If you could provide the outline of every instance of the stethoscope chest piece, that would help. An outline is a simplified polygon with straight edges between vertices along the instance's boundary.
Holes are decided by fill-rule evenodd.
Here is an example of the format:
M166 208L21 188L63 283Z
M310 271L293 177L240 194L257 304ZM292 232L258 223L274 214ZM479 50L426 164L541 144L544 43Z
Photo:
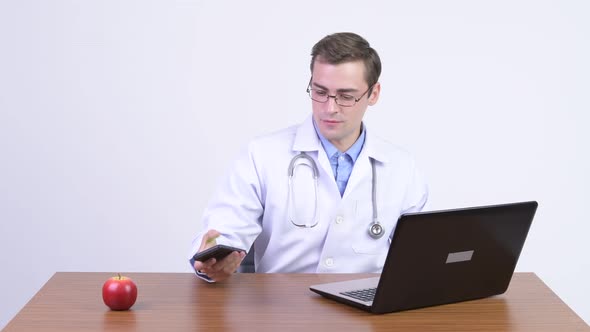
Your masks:
M373 222L369 227L369 234L372 238L377 239L381 238L383 236L384 232L383 228L380 224L379 222Z

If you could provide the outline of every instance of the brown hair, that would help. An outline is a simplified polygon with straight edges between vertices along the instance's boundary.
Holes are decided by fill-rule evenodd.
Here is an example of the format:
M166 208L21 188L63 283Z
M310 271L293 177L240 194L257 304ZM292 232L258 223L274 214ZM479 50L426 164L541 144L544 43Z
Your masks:
M346 32L336 33L327 36L322 39L313 46L311 55L312 57L310 67L312 72L316 60L319 56L322 62L326 62L334 65L347 62L362 60L365 66L365 80L372 91L372 86L377 83L381 72L381 62L378 54L364 38L354 33Z

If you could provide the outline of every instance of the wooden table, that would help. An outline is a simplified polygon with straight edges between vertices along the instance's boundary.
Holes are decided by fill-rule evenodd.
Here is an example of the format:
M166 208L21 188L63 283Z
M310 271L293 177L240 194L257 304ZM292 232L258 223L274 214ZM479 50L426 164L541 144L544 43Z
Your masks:
M375 275L361 274L237 274L224 283L208 284L187 273L125 273L138 284L138 300L130 311L117 312L109 310L102 302L101 292L102 284L114 273L56 273L6 327L4 331L199 331L377 331L383 330L392 331L590 331L589 327L567 306L533 273L516 273L506 294L485 299L382 315L374 315L321 297L307 289L313 284Z

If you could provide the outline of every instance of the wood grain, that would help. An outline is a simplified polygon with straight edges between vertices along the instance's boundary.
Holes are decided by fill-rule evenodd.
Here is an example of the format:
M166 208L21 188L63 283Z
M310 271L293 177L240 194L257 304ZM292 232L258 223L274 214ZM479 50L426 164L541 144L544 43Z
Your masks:
M207 284L191 274L179 273L127 273L138 285L138 299L131 311L117 312L111 311L102 303L101 284L115 273L56 273L7 326L4 331L213 331L395 331L590 331L589 327L568 307L533 273L516 273L506 294L479 300L382 315L375 315L322 298L308 289L310 285L375 275L361 274L237 274L224 283Z

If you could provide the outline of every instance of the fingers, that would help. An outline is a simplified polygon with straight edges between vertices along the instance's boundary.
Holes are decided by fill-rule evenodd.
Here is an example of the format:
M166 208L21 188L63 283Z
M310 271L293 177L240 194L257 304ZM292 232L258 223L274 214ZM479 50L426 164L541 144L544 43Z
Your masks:
M204 273L206 273L208 277L215 281L219 282L227 279L236 271L244 257L245 257L246 253L242 252L233 252L227 256L223 259L218 262L215 261L215 259L211 259L206 262L195 262L195 269L199 270Z
M205 273L207 276L215 281L222 281L228 278L236 271L246 254L245 252L232 252L232 253L219 261L213 258L210 259L205 262L197 261L194 262L194 266L195 270ZM215 239L221 235L216 229L210 229L204 234L199 248L199 252L214 246L216 243Z
M233 252L224 258L217 264L211 264L211 270L215 272L222 272L233 273L239 266L241 262L242 258L239 252Z
M216 262L215 258L213 258L207 261L208 262L195 261L193 267L194 265L195 270L199 271L203 271L212 268L210 267L216 263Z

